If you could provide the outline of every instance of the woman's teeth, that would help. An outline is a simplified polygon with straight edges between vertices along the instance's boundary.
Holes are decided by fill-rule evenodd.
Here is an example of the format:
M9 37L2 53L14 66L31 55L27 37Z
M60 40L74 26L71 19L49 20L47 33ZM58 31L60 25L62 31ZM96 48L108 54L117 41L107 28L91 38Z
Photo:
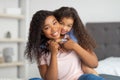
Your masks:
M51 35L56 36L58 35L58 32L55 32Z

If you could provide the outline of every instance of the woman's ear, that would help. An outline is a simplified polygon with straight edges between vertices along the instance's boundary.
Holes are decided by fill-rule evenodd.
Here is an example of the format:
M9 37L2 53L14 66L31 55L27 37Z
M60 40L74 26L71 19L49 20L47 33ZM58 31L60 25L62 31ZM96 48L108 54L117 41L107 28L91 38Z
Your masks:
M41 31L41 35L44 35L44 33L45 32Z

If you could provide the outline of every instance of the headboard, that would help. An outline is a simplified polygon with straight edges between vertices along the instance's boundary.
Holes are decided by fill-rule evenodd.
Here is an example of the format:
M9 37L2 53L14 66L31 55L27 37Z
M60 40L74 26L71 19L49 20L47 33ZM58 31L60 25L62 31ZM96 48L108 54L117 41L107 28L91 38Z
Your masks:
M105 59L105 58L113 56L116 57L120 57L120 22L102 22L96 23L96 22L94 23L88 23L87 22L86 27L88 31L95 40L97 44L97 49L96 47L95 52L99 60Z

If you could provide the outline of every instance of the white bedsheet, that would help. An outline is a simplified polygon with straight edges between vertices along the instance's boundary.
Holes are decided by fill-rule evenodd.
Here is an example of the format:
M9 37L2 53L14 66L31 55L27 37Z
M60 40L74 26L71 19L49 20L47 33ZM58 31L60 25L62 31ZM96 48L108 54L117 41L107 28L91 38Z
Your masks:
M107 58L103 60L99 61L99 65L98 66L95 70L100 74L107 74L120 76L120 57L110 57L108 58Z

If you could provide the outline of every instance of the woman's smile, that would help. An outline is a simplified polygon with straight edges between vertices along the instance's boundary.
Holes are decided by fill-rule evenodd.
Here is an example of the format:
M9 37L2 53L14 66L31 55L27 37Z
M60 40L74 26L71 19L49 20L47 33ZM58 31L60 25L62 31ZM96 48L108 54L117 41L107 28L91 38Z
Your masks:
M46 37L52 39L58 39L60 37L61 27L59 23L54 16L48 16L45 21L44 28L43 26L43 31Z

